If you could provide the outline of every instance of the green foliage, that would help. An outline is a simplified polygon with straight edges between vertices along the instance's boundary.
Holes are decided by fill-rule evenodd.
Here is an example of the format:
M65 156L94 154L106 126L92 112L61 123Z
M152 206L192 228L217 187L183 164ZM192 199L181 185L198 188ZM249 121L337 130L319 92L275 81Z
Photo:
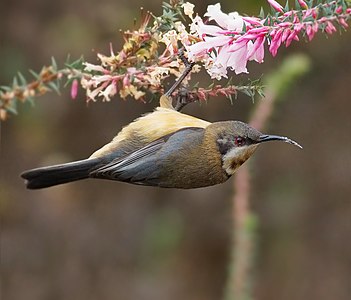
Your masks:
M262 97L264 97L264 86L262 83L262 78L259 78L251 81L250 78L248 84L245 85L241 85L237 86L237 90L243 93L251 98L253 102L257 94Z

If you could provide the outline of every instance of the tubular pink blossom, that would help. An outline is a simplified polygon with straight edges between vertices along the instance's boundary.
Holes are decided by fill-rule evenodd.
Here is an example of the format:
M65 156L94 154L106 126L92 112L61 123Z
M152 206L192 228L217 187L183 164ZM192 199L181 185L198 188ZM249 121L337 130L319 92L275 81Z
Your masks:
M283 13L283 8L277 1L273 0L267 0L270 5L271 6L277 11Z
M325 30L328 34L332 34L332 33L337 31L335 27L332 23L333 22L328 21Z
M71 86L71 97L73 100L76 99L78 92L78 85L79 87L78 80L76 79L74 79Z
M227 75L228 61L231 54L228 50L229 50L229 45L225 45L220 49L218 54L213 64L212 71L214 73L222 76L227 77Z
M249 29L247 32L248 33L260 34L264 34L268 33L268 32L270 28L268 26L264 26L262 27Z
M282 36L282 43L284 43L289 36L291 32L290 28L285 28L287 29L284 29Z
M315 32L312 27L312 25L308 25L306 29L306 32L309 40L310 42L313 38L315 34Z
M230 52L234 52L246 46L248 42L247 40L236 40L235 42L231 44L228 51Z
M290 27L291 26L291 22L282 22L277 25L282 28L285 27Z
M294 30L295 31L298 33L304 28L304 24L298 23L296 25L295 23Z
M257 38L253 44L254 45L250 44L248 45L249 47L247 59L250 60L254 60L260 63L262 63L264 58L264 48L265 36L261 36Z
M272 29L274 30L271 30L270 34L273 38L276 33L278 31L276 29Z
M262 26L262 20L258 18L254 17L242 17L243 20L251 25Z
M191 60L198 55L206 53L209 50L216 47L221 47L229 43L233 40L233 36L226 36L220 35L222 36L209 37L205 37L205 41L202 41L194 44L188 47L188 56Z
M127 75L123 77L122 83L124 87L127 86L131 85L130 84L130 79L128 75Z
M312 9L312 16L315 20L318 16L318 11L316 9Z
M290 46L291 42L294 40L297 35L297 32L293 30L292 30L289 36L286 41L286 44L285 42L286 47Z
M345 28L347 28L349 26L346 22L344 18L339 18L338 21L341 26Z
M279 30L278 30L274 36L271 41L271 46L270 44L269 50L271 53L273 57L275 57L280 46L282 41L282 36L283 30L281 29Z
M298 0L298 2L303 9L307 9L308 7L307 3L306 2L302 0Z
M312 15L313 9L307 9L304 14L303 17L305 19L309 17L310 16L314 17Z
M235 42L229 45L229 44L224 45L220 50L217 57L215 59L212 67L209 71L212 77L227 77L227 68L229 68L237 74L243 73L247 73L246 65L248 60L247 53L248 55L248 45L253 43L250 41L243 40L240 42Z
M292 11L288 11L284 13L283 16L286 17L293 15L295 13Z
M344 7L340 6L336 8L335 11L337 14L341 14L343 12L343 8Z
M256 39L258 37L262 35L263 34L252 34L248 32L248 33L245 34L237 39L236 42L240 42L244 40L248 40L246 41Z
M235 43L228 48L232 48L228 52L232 52L227 63L230 68L237 74L243 73L247 73L247 67L246 69L247 59L247 53L248 43L241 43L243 44L236 47Z
M319 29L319 26L317 22L315 22L312 27L314 32L317 33Z

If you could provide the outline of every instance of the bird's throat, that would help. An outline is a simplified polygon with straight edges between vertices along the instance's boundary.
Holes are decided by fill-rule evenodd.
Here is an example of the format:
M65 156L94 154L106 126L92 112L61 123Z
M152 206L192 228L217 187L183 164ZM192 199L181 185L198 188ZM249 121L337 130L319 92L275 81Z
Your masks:
M258 145L249 145L251 146L238 147L234 147L227 152L222 158L222 166L223 168L229 176L233 175L234 173L244 162L250 158L250 157L255 151Z

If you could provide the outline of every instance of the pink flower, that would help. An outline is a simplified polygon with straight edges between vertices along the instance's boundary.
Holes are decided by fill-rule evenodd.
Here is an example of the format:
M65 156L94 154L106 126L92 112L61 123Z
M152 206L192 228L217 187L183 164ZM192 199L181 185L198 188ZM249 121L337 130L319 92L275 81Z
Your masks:
M233 38L234 37L230 36L220 35L222 36L209 37L205 37L205 41L203 41L196 43L192 45L187 48L188 52L188 57L191 61L192 60L197 56L201 54L203 54L210 50L210 49L223 46L226 44L230 43L233 39Z
M282 34L282 38L281 39L283 44L285 41L286 41L289 36L291 32L291 29L290 28L285 28L287 29L284 29Z
M306 29L306 32L309 40L310 42L313 38L315 34L314 29L313 31L312 25L308 25Z
M335 11L337 14L341 14L343 12L343 8L344 7L341 6L337 7Z
M242 42L236 42L231 45L230 45L228 50L230 54L228 59L227 66L237 74L243 73L247 73L247 70L246 65L248 60L247 56L248 52L248 43L252 43L253 42L244 41Z
M286 41L285 45L286 47L290 46L291 42L296 39L297 35L297 32L293 30L292 30Z
M317 9L312 9L312 16L315 20L318 16L318 12Z
M307 25L306 29L306 33L308 37L308 38L310 42L313 38L316 32L318 32L319 26L317 22L316 22L312 25Z
M206 14L210 21L214 21L213 25L204 24L201 18L198 16L193 19L192 29L202 41L196 43L191 45L185 45L190 60L202 61L212 78L216 78L227 77L227 68L232 69L236 74L247 72L246 66L248 61L254 60L260 63L264 60L264 45L267 40L269 46L269 50L272 56L276 56L278 51L283 43L287 47L291 44L293 40L299 41L299 32L305 33L310 41L314 38L315 33L323 28L329 34L335 33L336 29L333 23L337 21L344 28L348 27L347 22L348 18L347 14L351 14L351 9L340 7L334 8L335 12L333 16L326 15L318 18L318 12L319 8L313 7L309 8L306 0L297 0L302 9L292 10L285 12L282 6L276 0L267 0L270 5L277 11L281 13L264 20L254 17L242 17L235 13L226 14L221 11L220 3L208 6ZM245 30L243 33L243 26L245 23ZM328 4L322 4L323 7Z
M123 77L122 84L124 86L129 86L131 83L129 76L130 75L127 75Z
M231 44L227 44L221 47L217 56L213 61L213 65L211 67L208 71L212 78L220 79L222 77L227 77L227 69L229 68L237 74L243 73L247 73L246 65L248 60L247 56L248 50L248 43L253 43L250 41L243 40L240 42L235 42Z
M298 2L303 9L307 9L308 7L307 3L306 2L302 0L298 0Z
M71 86L71 97L73 100L76 99L78 92L78 85L79 87L78 80L76 79L74 79Z
M280 46L282 42L282 37L283 29L279 29L278 31L273 34L273 39L272 37L271 43L269 49L269 50L273 56L274 57L275 57ZM272 36L272 33L271 34Z
M254 60L258 62L258 63L262 63L264 58L264 47L265 37L264 35L258 37L253 44L251 43L248 44L248 53L247 58L250 60Z
M319 26L317 22L315 22L312 26L313 29L315 33L318 32L319 28Z
M346 22L344 18L339 18L338 21L341 26L345 28L347 28L349 26Z
M277 1L273 0L267 0L270 5L277 11L282 13L283 12L283 8Z
M262 20L258 18L254 17L242 17L242 19L243 19L245 23L247 23L251 25L262 26Z
M332 34L332 33L337 31L335 27L332 23L333 22L328 21L325 30L328 34Z

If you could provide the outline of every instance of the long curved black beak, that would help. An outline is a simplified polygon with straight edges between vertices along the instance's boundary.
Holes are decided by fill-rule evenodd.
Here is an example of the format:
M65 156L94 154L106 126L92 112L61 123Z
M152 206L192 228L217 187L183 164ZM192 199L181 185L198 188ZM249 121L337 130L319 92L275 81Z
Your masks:
M285 142L296 146L302 149L304 148L301 145L294 141L286 137L279 136L275 135L261 135L258 140L258 143L270 141L272 141L276 140Z

